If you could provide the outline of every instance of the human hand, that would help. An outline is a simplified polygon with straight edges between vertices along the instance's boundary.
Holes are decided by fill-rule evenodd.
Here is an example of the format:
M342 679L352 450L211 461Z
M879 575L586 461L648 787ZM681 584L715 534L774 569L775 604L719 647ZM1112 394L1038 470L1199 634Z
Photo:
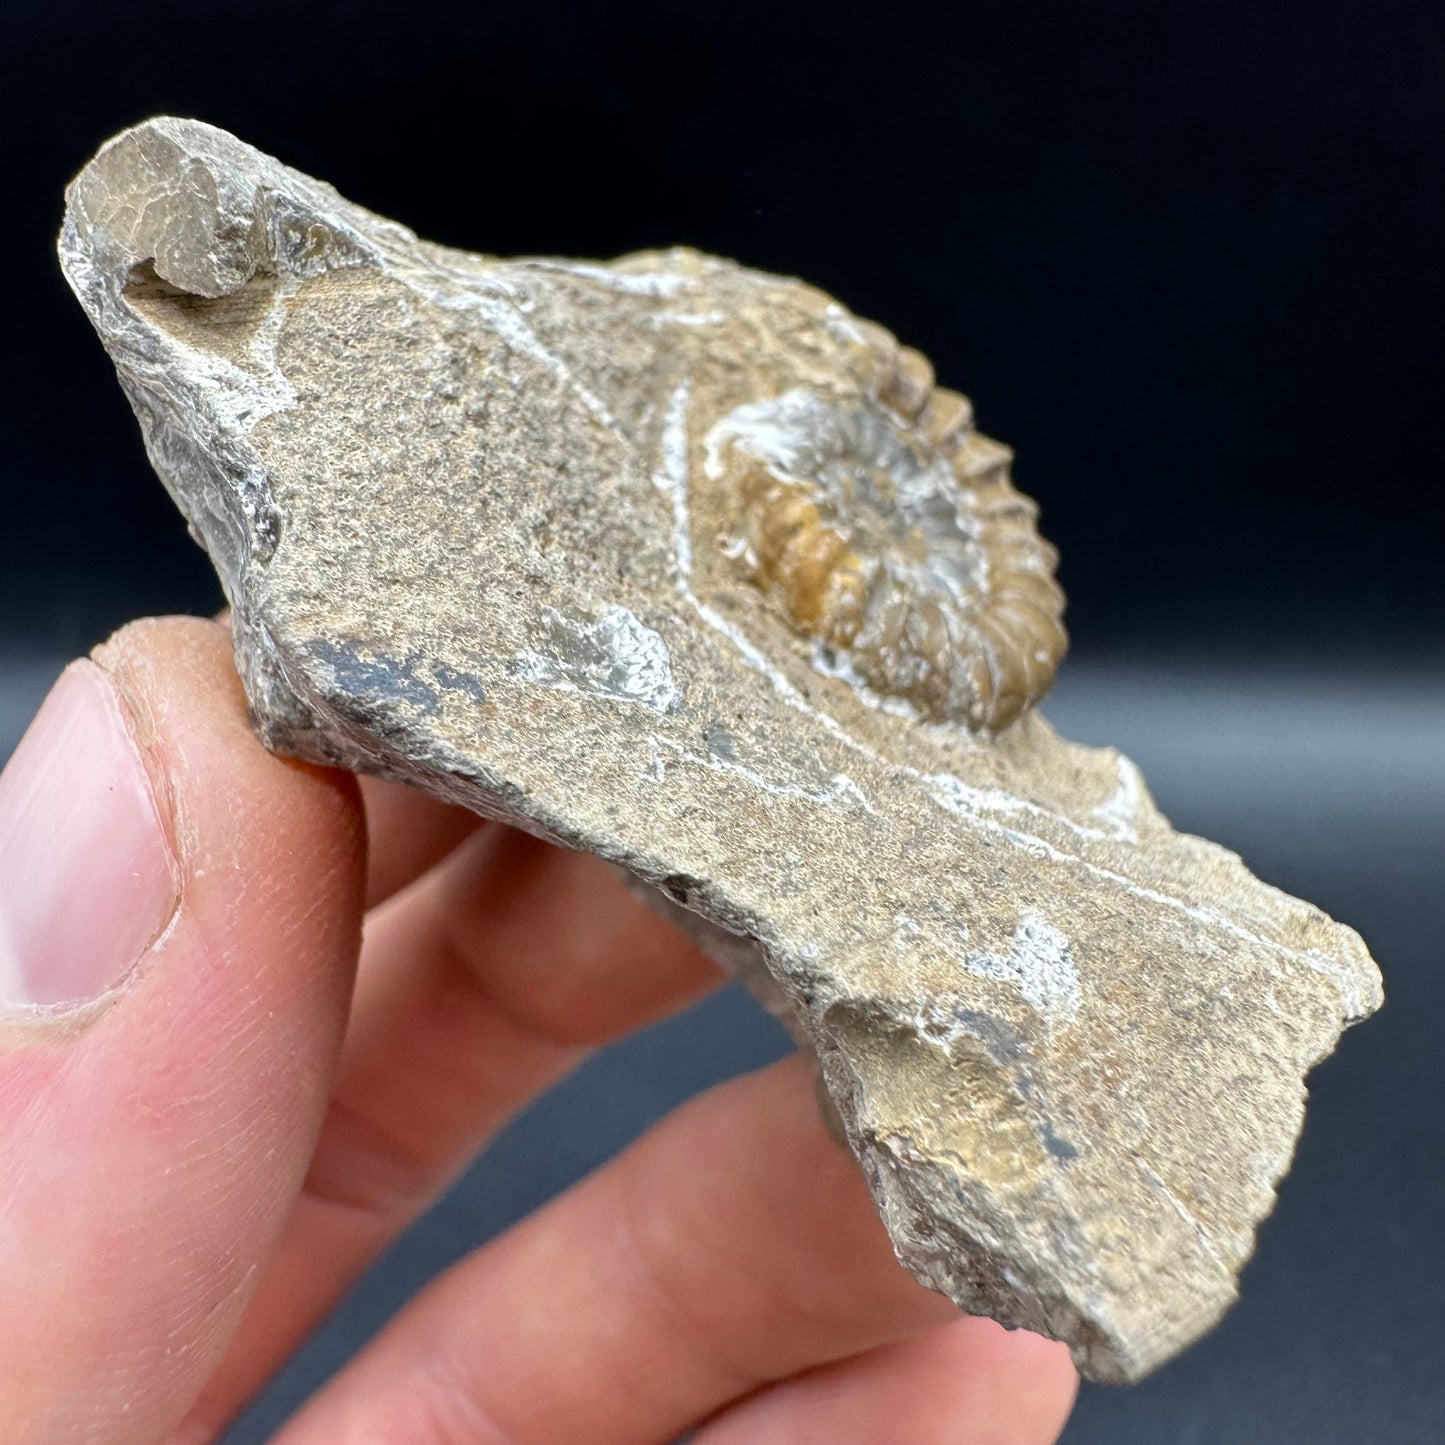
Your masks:
M717 969L633 896L609 868L404 790L273 758L253 738L222 626L178 619L135 624L64 675L0 783L0 1431L7 1445L201 1445L214 1440L379 1252L439 1194L503 1123L597 1046L683 1007L723 981ZM1056 1439L1072 1399L1075 1377L1063 1347L960 1315L897 1265L854 1160L827 1135L805 1066L795 1058L711 1090L656 1126L625 1153L436 1280L280 1434L287 1445L642 1445L696 1429L698 1444L1037 1445Z

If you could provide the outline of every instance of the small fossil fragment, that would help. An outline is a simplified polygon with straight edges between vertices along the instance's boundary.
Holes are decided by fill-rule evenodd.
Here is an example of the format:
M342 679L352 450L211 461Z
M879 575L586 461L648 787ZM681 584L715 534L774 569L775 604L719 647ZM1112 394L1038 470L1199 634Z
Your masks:
M1169 829L1127 758L1060 740L1035 709L1065 648L1053 553L1008 477L1009 451L975 432L966 400L936 386L927 360L809 286L681 249L592 263L476 256L428 244L210 126L160 118L110 141L72 184L60 251L65 272L116 365L157 469L212 556L232 604L237 661L263 738L278 750L395 777L623 866L817 1050L824 1081L903 1263L966 1309L1064 1338L1090 1377L1135 1380L1207 1330L1228 1305L1301 1125L1306 1071L1380 1001L1379 975L1356 934L1253 878L1234 854Z

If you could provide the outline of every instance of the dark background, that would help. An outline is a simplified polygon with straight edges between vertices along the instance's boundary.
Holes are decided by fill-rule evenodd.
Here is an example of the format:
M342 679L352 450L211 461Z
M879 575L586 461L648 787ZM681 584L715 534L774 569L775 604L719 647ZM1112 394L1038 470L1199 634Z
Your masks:
M1424 1445L1445 1438L1445 1071L1441 940L1445 933L1445 620L1440 483L1445 444L1445 13L1437 3L1157 0L1153 4L751 5L312 3L303 6L7 0L0 14L0 262L6 282L0 342L0 757L61 663L134 614L218 606L212 574L147 468L129 411L52 258L63 184L108 134L152 112L209 119L429 237L478 250L601 255L681 241L814 281L932 355L942 381L972 394L984 428L1019 448L1017 474L1061 548L1076 651L1050 713L1066 732L1131 751L1176 822L1235 846L1260 873L1361 928L1384 966L1391 1003L1316 1074L1311 1122L1237 1309L1211 1339L1137 1391L1086 1391L1066 1441L1160 1445ZM520 1124L364 1286L235 1438L252 1442L424 1276L589 1166L691 1089L782 1048L743 1001L728 996L605 1057Z

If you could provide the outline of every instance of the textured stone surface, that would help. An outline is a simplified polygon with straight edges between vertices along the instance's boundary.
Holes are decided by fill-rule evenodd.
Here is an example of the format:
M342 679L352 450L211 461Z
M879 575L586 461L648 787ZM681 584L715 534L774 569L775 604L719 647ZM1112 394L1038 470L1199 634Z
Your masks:
M824 1078L903 1263L965 1308L1066 1339L1092 1378L1134 1380L1205 1331L1228 1305L1302 1121L1305 1072L1380 1001L1379 976L1355 933L1253 878L1232 853L1169 829L1127 758L1060 740L1035 710L1063 648L1051 552L1007 476L1009 452L975 433L964 400L934 387L925 361L810 287L679 249L600 264L476 257L427 244L211 127L158 119L114 139L73 183L60 250L66 273L116 364L158 470L214 559L234 608L237 659L263 737L276 749L395 777L619 864L750 982L818 1052Z

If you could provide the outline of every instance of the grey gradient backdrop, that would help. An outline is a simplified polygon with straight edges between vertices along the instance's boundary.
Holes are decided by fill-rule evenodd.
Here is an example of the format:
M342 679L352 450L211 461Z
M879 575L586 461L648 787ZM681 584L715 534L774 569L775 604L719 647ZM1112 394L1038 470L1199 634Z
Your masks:
M1439 943L1445 934L1445 685L1437 680L1319 674L1267 666L1099 663L1067 668L1048 712L1066 734L1121 746L1143 766L1160 803L1177 824L1235 847L1267 880L1319 903L1364 932L1386 972L1389 1004L1313 1075L1309 1118L1296 1162L1245 1276L1242 1300L1211 1337L1147 1382L1128 1391L1085 1387L1066 1445L1434 1445L1445 1437L1444 1218L1445 1214L1445 1053L1440 1046L1445 990ZM229 1438L229 1445L257 1445L427 1278L595 1166L682 1099L710 1083L781 1055L787 1041L746 996L731 988L720 997L603 1054L517 1121L435 1210L388 1254ZM0 697L0 754L8 752L61 660L18 656L6 662Z
M969 3L882 9L795 4L585 5L325 0L284 12L238 2L11 0L0 13L0 121L9 139L0 257L9 281L1 330L0 755L6 754L62 662L134 614L216 606L211 574L147 469L126 407L51 258L62 183L107 133L164 110L212 119L443 241L485 249L600 255L679 239L818 281L933 354L944 380L973 394L985 426L1019 447L1019 475L1063 550L1076 650L1046 711L1066 734L1128 751L1174 822L1234 847L1264 877L1360 928L1385 970L1388 1005L1315 1074L1306 1133L1235 1310L1209 1339L1139 1388L1084 1390L1067 1445L1436 1445L1445 1435L1445 592L1441 568L1445 289L1445 17L1426 0ZM528 1113L379 1265L233 1434L234 1445L257 1443L425 1279L584 1172L697 1088L778 1055L785 1043L746 999L733 992L604 1054Z

